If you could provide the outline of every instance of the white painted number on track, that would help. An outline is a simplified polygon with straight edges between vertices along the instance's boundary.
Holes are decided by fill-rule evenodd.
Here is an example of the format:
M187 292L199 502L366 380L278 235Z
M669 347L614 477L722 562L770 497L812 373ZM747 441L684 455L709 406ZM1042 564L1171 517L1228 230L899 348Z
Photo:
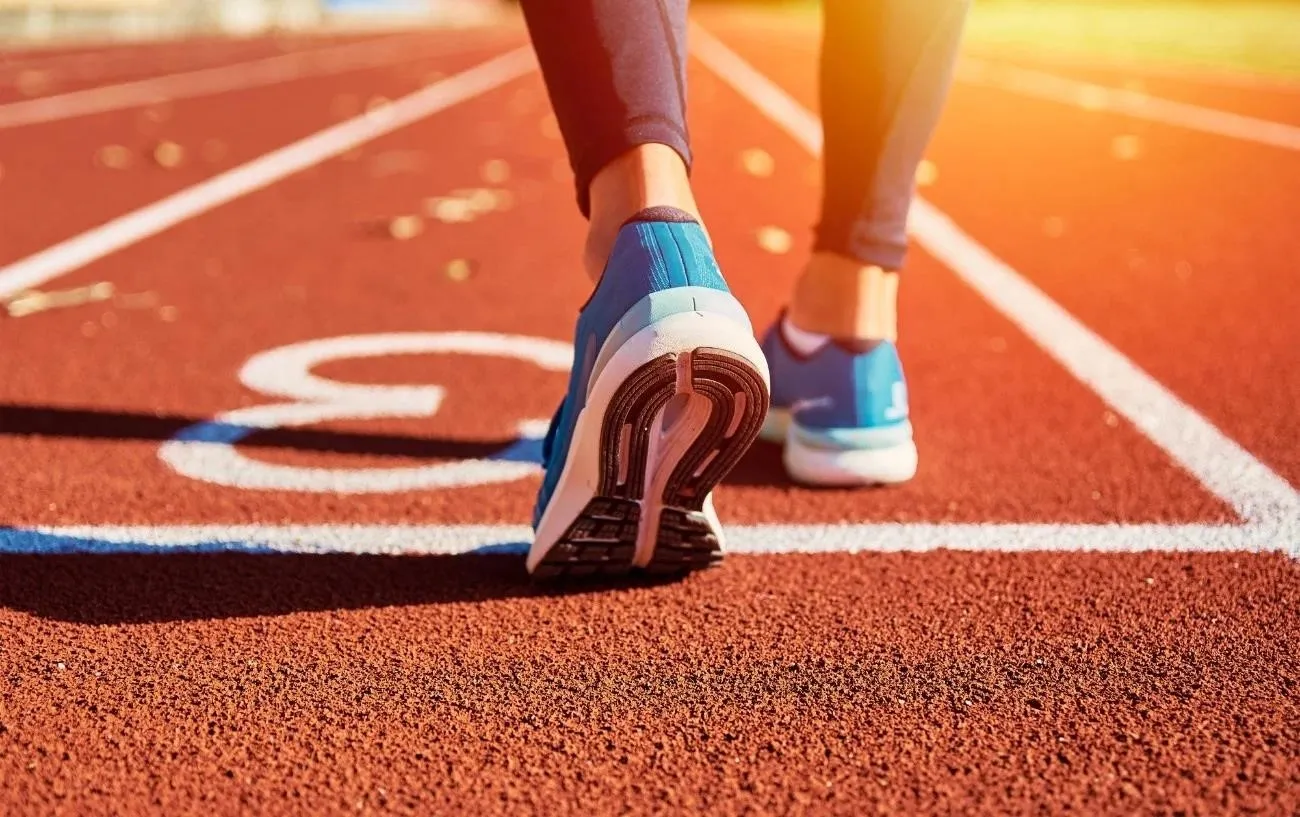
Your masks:
M248 458L235 448L235 443L260 430L302 426L345 419L418 418L436 415L446 394L445 387L434 385L370 385L339 382L312 374L311 368L330 361L409 354L457 354L521 359L548 371L567 372L573 356L570 344L543 338L468 332L360 334L305 342L269 350L252 357L238 373L244 386L266 395L292 400L224 412L208 422L188 427L160 447L159 457L178 473L194 479L225 486L259 490L281 490L324 493L382 493L513 481L538 471L536 449L548 422L542 418L520 422L517 441L489 458L411 467L371 469L331 469L272 464Z

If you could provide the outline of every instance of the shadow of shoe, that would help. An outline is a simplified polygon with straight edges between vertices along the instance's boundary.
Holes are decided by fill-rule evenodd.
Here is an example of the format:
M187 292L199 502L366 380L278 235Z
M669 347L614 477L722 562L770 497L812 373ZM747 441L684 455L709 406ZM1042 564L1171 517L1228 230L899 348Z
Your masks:
M778 444L758 439L751 447L722 482L723 486L729 485L771 487L794 487L787 475L782 460L782 447Z
M535 581L527 574L520 554L412 555L408 556L213 552L209 553L162 553L60 554L0 554L0 607L27 612L43 618L96 625L218 619L289 614L297 612L473 602L522 597L559 596L674 583L682 577L633 576L553 582Z

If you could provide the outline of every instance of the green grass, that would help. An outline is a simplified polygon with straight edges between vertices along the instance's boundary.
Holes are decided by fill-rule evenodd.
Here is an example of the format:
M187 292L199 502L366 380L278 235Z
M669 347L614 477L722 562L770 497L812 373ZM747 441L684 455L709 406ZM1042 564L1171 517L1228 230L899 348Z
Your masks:
M968 49L994 55L998 50L1214 70L1235 70L1300 78L1300 3L1223 0L1208 3L1186 0L976 0L966 31Z

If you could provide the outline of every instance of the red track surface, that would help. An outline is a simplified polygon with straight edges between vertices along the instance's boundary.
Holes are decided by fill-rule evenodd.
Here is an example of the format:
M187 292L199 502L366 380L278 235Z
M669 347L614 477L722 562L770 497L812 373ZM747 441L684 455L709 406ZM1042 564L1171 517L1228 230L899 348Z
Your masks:
M341 36L261 38L237 40L211 38L122 46L46 52L36 51L0 55L0 103L56 94L184 72L195 71L288 54L315 51L352 43L378 40L378 36ZM399 35L393 38L394 45L405 39Z
M518 40L518 34L476 29L461 33L455 40L427 45L429 57L399 62L392 66L300 80L211 97L202 97L54 122L41 126L0 130L0 162L5 163L5 187L32 191L21 198L6 195L0 202L0 263L7 263L234 166L360 112L372 100L410 94L437 74L460 71L502 51L504 42ZM152 160L152 151L163 140L175 142L188 149L189 161L173 171L165 171ZM106 145L119 145L131 151L132 168L118 173L98 166L96 153ZM412 53L411 44L399 42L395 47Z
M554 592L528 584L516 556L0 555L0 813L406 813L891 812L1294 813L1300 805L1298 573L1287 556L1249 554L937 553L731 556L723 567L680 583ZM582 237L539 77L531 74L57 278L49 289L112 281L117 299L0 322L0 526L243 524L524 524L537 482L346 496L220 487L175 474L158 459L158 445L184 427L230 409L275 402L240 385L236 372L251 356L289 343L354 334L464 330L567 339L585 286L573 263ZM1300 479L1294 230L1300 168L1293 153L959 85L932 152L940 178L925 194L972 234L1293 484ZM724 520L745 523L1235 523L1229 508L933 259L916 252L907 273L902 321L923 465L915 482L896 491L806 491L785 484L775 448L756 448L717 497ZM135 109L0 132L0 267L354 114L372 96L398 97L524 41L516 27L421 35L428 59L167 104L161 118ZM506 444L521 418L550 416L564 377L515 360L425 355L325 363L316 374L353 383L447 385L446 403L433 419L338 422L254 435L240 449L259 461L317 467L385 468L481 456ZM727 275L760 326L774 317L805 247L816 207L816 162L719 79L692 65L698 191ZM464 225L433 222L409 242L387 237L387 222L452 189L481 186L480 167L493 158L508 163L513 206ZM793 31L779 41L722 17L707 20L718 35L808 105L813 101L812 35ZM120 53L121 77L171 72L276 53L271 41L179 54L164 45ZM185 145L188 161L168 172L146 158L159 138ZM738 153L760 146L776 160L771 179L742 173ZM753 238L767 224L796 236L789 255L770 255ZM114 172L92 162L105 143L135 150L134 166ZM1145 151L1132 163L1110 157L1112 136L1140 132ZM473 262L464 282L443 272L455 258ZM227 148L218 160L199 157L205 139Z

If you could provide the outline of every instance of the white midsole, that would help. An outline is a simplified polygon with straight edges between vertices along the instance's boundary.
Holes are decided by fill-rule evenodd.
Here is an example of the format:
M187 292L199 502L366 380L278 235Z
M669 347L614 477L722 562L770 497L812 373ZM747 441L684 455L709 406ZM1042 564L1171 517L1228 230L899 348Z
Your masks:
M881 448L843 449L830 449L811 446L801 442L796 434L789 409L771 408L759 436L763 439L784 444L783 462L789 476L797 482L809 485L842 487L904 483L914 477L918 463L917 448L912 440Z
M703 311L672 314L635 333L612 355L589 387L587 401L576 421L569 452L556 487L541 518L525 565L532 571L594 497L599 487L602 470L600 447L605 414L622 384L641 366L666 355L678 356L703 348L719 348L739 356L760 373L765 384L771 384L766 359L749 328L728 317ZM655 419L646 463L645 486L634 564L645 565L653 553L661 510L662 485L708 421L708 415L688 406L687 414L665 430L662 413ZM721 539L711 501L706 497L705 514Z

